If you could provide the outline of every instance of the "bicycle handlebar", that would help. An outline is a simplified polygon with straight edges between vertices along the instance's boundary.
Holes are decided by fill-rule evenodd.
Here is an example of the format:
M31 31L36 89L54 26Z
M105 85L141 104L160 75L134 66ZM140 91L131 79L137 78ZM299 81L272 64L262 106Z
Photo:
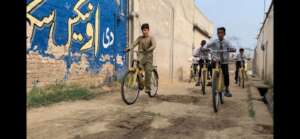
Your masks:
M127 51L125 50L126 53L130 52L132 49L128 49ZM140 51L134 50L133 51L133 52L138 53Z
M208 49L209 54L210 53L214 53L227 52L236 52L236 50L235 49L231 50L230 49L226 50L216 50Z

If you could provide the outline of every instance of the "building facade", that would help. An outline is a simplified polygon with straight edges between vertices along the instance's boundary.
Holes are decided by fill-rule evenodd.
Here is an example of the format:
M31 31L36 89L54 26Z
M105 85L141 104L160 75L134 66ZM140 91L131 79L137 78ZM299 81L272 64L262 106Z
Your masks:
M163 79L170 80L178 78L187 77L185 74L189 67L188 59L192 53L192 47L200 44L201 40L207 39L211 36L213 28L212 24L200 11L195 5L194 0L27 0L27 9L26 13L27 21L27 44L26 48L27 52L27 91L36 86L46 86L51 84L68 83L75 83L85 86L96 86L111 82L117 78L121 78L124 73L127 69L131 56L126 54L124 50L126 46L130 45L137 36L141 34L140 27L141 23L146 22L150 23L151 32L155 37L157 41L157 46L154 57L160 75Z
M140 28L141 24L146 22L150 24L150 33L156 38L157 44L154 54L154 62L158 67L158 71L160 76L160 80L172 81L175 80L184 80L189 78L189 69L191 64L188 60L192 55L192 49L195 47L199 47L202 40L209 40L213 32L213 24L197 7L194 0L131 0L129 3L129 12L131 16L129 20L129 45L133 43L134 39L141 35L141 31Z
M272 84L273 84L274 75L273 74L274 68L273 63L274 65L274 48L273 41L274 43L273 32L273 21L274 13L273 2L272 2L267 13L266 12L266 17L264 21L260 31L257 38L257 45L255 49L254 66L254 73L263 80L264 80Z

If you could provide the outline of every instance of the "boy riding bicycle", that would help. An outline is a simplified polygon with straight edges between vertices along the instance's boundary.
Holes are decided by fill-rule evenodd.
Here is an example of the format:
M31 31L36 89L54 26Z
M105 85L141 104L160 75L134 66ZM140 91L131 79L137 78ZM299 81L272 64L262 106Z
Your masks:
M244 55L244 49L242 48L239 49L239 53L236 57L236 61L237 59L236 64L235 79L235 81L236 85L238 83L238 79L239 69L242 67L246 68L245 67L245 62L246 58L248 60L250 59L245 57L247 56ZM243 62L243 66L242 64Z
M192 65L191 66L193 67L191 67L193 70L193 76L196 76L197 72L197 69L199 65L199 58L197 54L198 50L198 48L197 48L193 50Z
M154 37L149 35L149 24L145 23L146 24L142 24L141 28L143 35L138 37L135 41L131 47L127 48L126 49L127 52L133 49L138 45L138 53L139 67L143 68L145 72L145 92L149 94L151 91L151 76L153 68L153 52L156 47L156 42L154 38Z
M208 58L208 54L206 50L205 52L206 49L203 47L206 45L206 41L204 40L201 41L201 46L199 47L194 55L195 56L199 57L200 58L198 62L198 63L200 67L199 73L198 76L199 76L198 80L196 84L196 86L200 86L201 73L204 63L209 64L207 63L211 63L210 62Z
M211 43L207 44L207 48L214 50L228 50L232 52L233 52L237 51L235 49L227 39L225 39L225 31L226 31L224 27L221 27L217 29L217 31L218 39L212 41ZM232 97L232 95L229 90L229 71L228 64L229 56L229 52L220 52L218 54L221 59L220 60L221 68L224 76L225 92L225 96L228 97ZM216 65L215 61L212 61L212 66L214 69Z

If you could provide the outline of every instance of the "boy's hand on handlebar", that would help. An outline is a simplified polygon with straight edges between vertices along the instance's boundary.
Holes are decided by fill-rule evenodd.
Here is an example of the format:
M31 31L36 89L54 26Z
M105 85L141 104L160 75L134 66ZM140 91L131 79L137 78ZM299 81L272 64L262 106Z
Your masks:
M236 52L236 49L234 48L228 48L227 50L230 52Z
M204 48L204 51L209 52L212 50L209 48Z
M210 51L209 48L201 48L200 50L203 52L209 52Z
M125 48L125 51L128 52L130 51L130 48Z

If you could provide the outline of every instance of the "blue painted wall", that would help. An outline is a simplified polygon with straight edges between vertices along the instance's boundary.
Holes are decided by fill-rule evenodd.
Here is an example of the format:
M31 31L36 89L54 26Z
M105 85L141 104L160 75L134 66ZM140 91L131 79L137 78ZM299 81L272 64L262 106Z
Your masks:
M101 70L101 66L106 62L101 60L101 56L106 55L110 56L109 62L114 65L118 76L122 75L126 68L125 54L124 49L127 44L127 39L126 35L127 27L127 0L119 0L119 4L116 0L27 0L27 8L31 8L33 10L27 11L27 18L29 23L33 28L29 48L27 45L27 52L38 52L42 57L46 57L58 59L62 59L65 61L66 67L65 79L68 79L68 72L72 63L76 63L80 62L80 58L83 54L87 56L89 64L89 68L88 69L90 73L97 73ZM82 2L79 6L78 9L82 15L88 13L90 8L90 15L85 19L80 19L71 26L72 37L74 33L82 35L82 40L77 40L71 37L70 42L70 46L68 47L68 38L70 30L68 28L68 21L79 17L78 12L75 11L75 5ZM52 54L47 52L47 48L49 47L48 41L51 36L54 44L58 47L66 47L68 51L62 56L58 58ZM88 49L81 51L80 49L92 38L92 45ZM92 25L93 33L92 37L87 34L87 24ZM99 20L99 31L94 30L96 26L95 24L97 17ZM122 64L116 62L116 57L122 57ZM54 18L50 21L46 21L46 18L51 16L51 14L54 14ZM44 23L40 26L35 20ZM97 8L100 16L96 17ZM50 34L51 27L53 27L53 33ZM98 45L98 49L96 52L96 42ZM31 6L35 2L39 3L33 6ZM94 38L98 35L98 41Z

